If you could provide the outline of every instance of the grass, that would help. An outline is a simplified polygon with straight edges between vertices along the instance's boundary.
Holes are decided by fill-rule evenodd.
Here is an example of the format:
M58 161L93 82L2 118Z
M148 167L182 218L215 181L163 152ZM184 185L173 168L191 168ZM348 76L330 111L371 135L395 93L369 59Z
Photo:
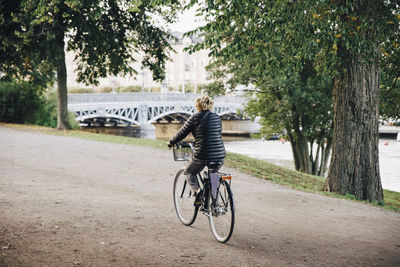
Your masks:
M77 130L70 130L60 131L53 128L32 125L0 123L0 125L20 130L33 131L51 135L66 136L74 137L91 140L105 142L133 145L142 146L149 146L167 149L166 143L165 141L144 139L119 136L110 135L93 133Z
M228 153L225 161L225 165L235 168L257 177L299 190L328 196L338 198L361 202L385 208L393 211L400 212L400 193L389 190L384 190L384 200L385 204L383 205L372 203L365 201L356 200L354 195L341 195L334 193L321 191L325 180L323 177L310 175L295 171L290 170L264 161L233 153Z
M228 152L227 157L225 161L225 165L235 168L258 177L264 179L280 184L289 186L295 189L312 192L316 191L320 191L323 185L325 178L318 176L314 176L305 174L300 172L294 171L260 160L242 155Z
M225 162L225 165L242 171L262 179L264 179L299 190L348 200L357 201L353 195L342 195L321 191L325 178L317 176L309 175L277 166L267 162L242 155L228 152ZM118 136L92 133L77 130L69 131L60 131L52 128L28 125L0 123L1 125L21 130L34 131L53 135L68 136L97 141L114 143L141 146L151 146L166 150L167 148L165 141L144 139ZM359 201L368 204L370 204L394 211L400 212L400 193L388 190L384 190L384 197L385 205L374 204L367 201Z

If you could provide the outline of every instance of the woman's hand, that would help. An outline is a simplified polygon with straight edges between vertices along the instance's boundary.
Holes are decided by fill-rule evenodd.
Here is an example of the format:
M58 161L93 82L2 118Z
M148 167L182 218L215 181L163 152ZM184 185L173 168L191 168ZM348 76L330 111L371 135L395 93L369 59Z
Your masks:
M168 140L167 145L170 150L173 146Z

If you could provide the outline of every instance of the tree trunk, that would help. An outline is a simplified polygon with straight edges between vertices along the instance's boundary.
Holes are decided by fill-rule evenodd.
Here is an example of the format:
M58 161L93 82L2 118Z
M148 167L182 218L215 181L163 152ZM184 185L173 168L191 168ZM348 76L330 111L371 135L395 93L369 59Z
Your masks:
M321 159L319 169L317 173L315 174L324 177L327 170L327 166L329 159L332 143L332 137L331 139L330 137L326 139L326 143L325 144L325 139L321 140Z
M378 145L378 112L379 90L379 68L376 59L372 59L367 63L361 63L361 58L357 55L351 55L343 46L338 46L338 55L341 55L342 62L339 65L339 74L336 78L333 90L334 112L334 127L332 159L328 177L323 189L342 194L354 194L357 199L367 199L371 201L380 203L383 202L383 195L379 170Z
M331 137L327 138L327 143L323 157L324 157L323 160L324 161L323 164L321 162L321 167L320 174L321 172L320 176L325 176L326 171L328 170L328 166L329 158L331 153L333 141L333 139L334 138Z
M312 174L314 175L318 175L318 170L320 155L321 147L322 145L322 156L323 154L323 150L324 144L320 142L317 142L317 150L316 155L314 160L314 158L312 149L311 148L310 155L310 160L312 164ZM313 147L313 143L314 142L310 143L310 147L312 148Z
M305 173L311 174L311 164L309 159L308 144L306 138L302 135L297 133L294 137L292 134L289 134L289 140L291 144L292 151L295 167L296 170Z
M57 87L58 99L58 114L57 129L62 130L70 129L68 117L67 100L67 76L65 60L65 52L64 48L65 46L64 39L64 35L61 36L62 40L58 41L59 46L58 53L56 57L57 63L57 81L58 89Z

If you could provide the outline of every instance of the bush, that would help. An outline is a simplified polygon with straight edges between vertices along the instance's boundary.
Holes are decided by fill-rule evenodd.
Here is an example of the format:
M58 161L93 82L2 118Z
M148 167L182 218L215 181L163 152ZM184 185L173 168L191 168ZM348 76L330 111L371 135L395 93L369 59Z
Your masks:
M42 88L23 81L19 82L14 81L12 82L0 82L0 121L6 122L23 123L27 122L33 118L35 112L39 109L43 102L42 95Z
M192 84L185 84L185 93L193 93L194 91L194 85Z
M14 81L12 82L0 82L0 121L12 123L26 123L56 128L57 124L57 93L55 90L51 90L44 94L43 93L43 88L23 81L21 82ZM79 123L75 119L74 114L70 113L69 116L69 123L72 129L75 129L79 127Z
M150 92L156 93L160 93L161 91L161 87L157 86L153 87L150 88Z
M76 117L74 113L70 112L68 112L68 122L71 129L78 129L79 127L79 122L75 119Z
M56 90L49 90L45 95L42 102L40 106L34 113L31 119L30 118L27 122L32 124L49 127L56 128L57 124L58 115L57 110L58 103ZM75 129L79 128L79 122L75 120L75 116L72 112L68 112L68 122L71 128L71 129Z
M71 87L69 88L68 89L68 93L71 94L78 94L89 93L93 93L96 91L92 88L85 88L75 87Z
M98 88L96 89L96 93L111 93L113 88L111 87L100 87L102 88Z
M57 124L57 92L54 90L50 90L52 91L47 92L45 96L44 95L43 100L40 106L35 112L32 117L28 122L37 125L45 126L49 127L56 128Z
M220 96L225 94L227 92L223 83L219 81L216 81L205 85L203 85L199 86L199 91L203 90L203 92L208 94L209 96L214 97Z
M126 87L120 87L116 88L116 92L120 93L129 92L141 92L142 90L141 86L128 86Z
M197 88L198 93L201 93L202 89L205 93L207 90L207 84L199 84Z

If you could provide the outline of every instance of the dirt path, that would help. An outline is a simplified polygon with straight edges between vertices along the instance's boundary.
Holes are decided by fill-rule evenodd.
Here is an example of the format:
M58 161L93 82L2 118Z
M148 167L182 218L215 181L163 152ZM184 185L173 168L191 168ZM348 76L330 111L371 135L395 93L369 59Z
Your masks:
M228 168L223 169L234 174L233 187L236 203L237 221L232 239L224 246L213 239L205 216L201 215L192 227L185 227L177 219L173 205L171 188L174 174L181 164L172 161L172 153L152 148L113 144L15 130L0 126L0 249L0 266L75 266L185 266L189 265L236 266L400 266L400 214L353 202L300 192L261 180Z

